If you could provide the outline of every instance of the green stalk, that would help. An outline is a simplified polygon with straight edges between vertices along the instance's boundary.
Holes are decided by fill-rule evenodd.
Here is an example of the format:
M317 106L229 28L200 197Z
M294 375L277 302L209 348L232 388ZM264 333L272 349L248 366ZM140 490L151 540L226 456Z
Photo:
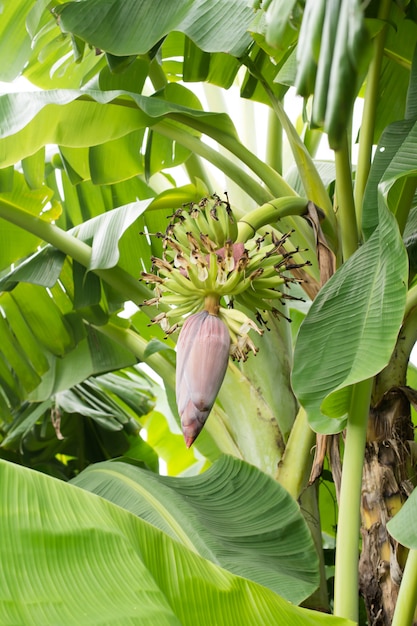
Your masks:
M305 410L301 407L298 413L285 448L284 454L278 466L276 474L276 479L292 496L297 501L306 486L311 468L312 458L311 451L314 445L315 439L315 434L310 428Z
M190 180L194 182L198 179L202 181L209 191L210 194L214 191L213 186L206 170L202 164L200 159L197 154L193 153L186 161L184 165L185 168Z
M359 579L358 568L360 525L360 511L362 480L362 471L365 451L367 423L373 379L368 379L358 383L353 386L347 426L343 463L336 545L335 584L334 595L334 611L335 615L358 622L358 593Z
M155 353L149 356L145 356L148 342L135 332L127 328L124 328L112 323L108 323L105 325L95 327L97 331L105 335L131 351L140 361L145 363L155 371L164 381L165 385L173 390L175 389L175 367L170 363L159 353Z
M187 147L189 142L183 137L189 134L186 130L176 127L177 131L174 136L170 137L173 131L169 129L169 119L179 122L188 128L192 128L212 138L232 153L265 183L273 197L289 196L297 194L281 175L266 164L242 144L237 137L227 133L211 124L207 124L203 119L180 113L169 113L165 119L152 126L151 129L174 139ZM112 105L138 109L137 103L121 97L117 97L112 101ZM207 159L217 165L223 161L227 163L227 159L220 159L221 155L217 153L218 159L213 161L211 157ZM87 95L82 95L76 100L89 102L93 99ZM202 156L206 158L202 152L196 152ZM212 149L211 154L216 153ZM308 154L308 158L312 162Z
M274 198L273 195L264 188L241 168L193 135L176 125L171 124L167 119L153 126L153 130L164 136L174 140L205 159L214 165L227 176L233 180L252 198L259 204L265 203ZM294 195L293 189L289 188L291 192L284 195Z
M237 242L244 242L254 235L258 229L268 224L273 223L284 217L298 215L305 215L307 207L307 200L303 198L291 196L272 200L251 211L239 220L238 225L238 231Z
M312 596L305 602L304 606L321 610L328 610L328 599L320 523L320 517L317 494L317 483L308 487L308 481L311 470L313 458L312 450L315 443L315 434L310 428L305 410L301 406L286 444L284 455L279 463L275 478L292 496L296 500L300 502L301 509L311 532L319 558L320 586Z
M0 204L0 217L22 228L52 245L84 266L88 268L91 257L91 247L75 237L56 226L28 213L20 208L8 204L1 199ZM96 274L123 295L125 300L130 300L139 305L146 299L152 296L152 292L135 278L118 266L104 270L93 270Z
M233 154L264 182L274 197L297 195L280 174L267 165L248 149L235 137L224 132L224 131L204 122L201 118L192 118L183 114L171 113L169 117L210 137L219 143Z
M405 566L393 617L392 626L412 626L414 622L414 616L417 604L417 550L414 549L409 552Z
M404 320L411 313L413 309L417 308L417 285L414 285L408 292L406 298L406 302L404 314Z
M386 23L375 38L373 43L374 49L373 58L368 71L363 113L361 123L359 139L359 146L358 161L356 173L355 190L355 202L357 214L357 224L361 229L363 196L371 165L375 122L375 115L377 106L378 88L386 34L388 23ZM391 0L382 0L379 7L378 18L385 22L388 18L391 6Z
M203 181L208 190L211 192L213 191L211 182L206 171L197 155L193 153L185 162L184 167L191 181L195 180L197 178ZM149 69L149 77L155 90L157 91L164 88L168 83L166 76L157 58L155 58L150 62Z
M400 54L395 53L395 51L387 49L384 49L384 56L385 56L389 59L391 59L397 64L405 69L410 72L411 70L412 65L411 61L410 61Z
M336 182L336 195L338 207L337 212L340 224L340 229L342 241L342 250L344 262L357 250L359 244L354 200L353 195L352 178L351 171L349 150L346 135L341 144L341 148L335 152Z
M256 135L253 131L255 124L253 103L241 98L240 107L239 141L253 154L257 154L257 146ZM228 114L233 113L233 104L230 106L230 100L225 90L209 83L204 83L204 94L206 98L209 111L218 112L222 112ZM248 204L244 190L232 180L226 177L226 188L235 206L239 204L244 206ZM241 161L222 145L219 142L217 150L225 157L228 158L237 166L242 166Z
M257 154L257 140L255 130L255 122L253 102L242 97L239 102L239 117L240 117L238 130L239 140L250 152ZM234 104L230 99L227 91L213 84L205 83L203 87L208 107L208 111L219 113L225 113L233 118ZM219 148L222 150L223 146L220 144Z
M283 148L282 125L273 110L269 109L269 114L267 135L266 158L266 163L276 171L282 174L283 168Z
M274 96L271 102L274 110L288 138L293 154L307 197L320 207L325 213L329 221L333 228L335 227L335 217L328 193L320 177L312 159L307 149L287 115L281 103Z
M329 196L320 177L312 159L301 139L286 113L282 104L276 97L266 80L248 56L244 61L250 72L259 80L270 100L273 109L281 125L287 136L307 197L320 207L325 213L333 230L335 230L336 222Z

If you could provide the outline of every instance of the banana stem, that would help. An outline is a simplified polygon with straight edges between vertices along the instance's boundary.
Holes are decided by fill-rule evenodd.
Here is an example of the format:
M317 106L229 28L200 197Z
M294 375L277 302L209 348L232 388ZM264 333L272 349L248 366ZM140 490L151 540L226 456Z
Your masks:
M404 571L393 617L392 626L412 626L417 603L417 550L414 549L409 551Z
M347 425L341 485L336 546L335 580L334 601L334 614L358 622L358 593L359 577L358 568L360 525L360 511L362 480L362 471L364 459L368 415L373 379L368 379L353 385L352 396Z
M241 99L239 104L240 110L240 117L238 133L240 142L246 146L253 154L257 154L257 140L256 135L253 131L255 124L253 102ZM221 112L228 114L233 113L233 104L224 89L218 87L209 83L205 83L203 87L208 106L208 111ZM226 189L228 190L229 197L233 199L233 205L240 204L244 206L248 206L248 199L244 190L231 179L225 176ZM237 166L241 166L241 161L221 144L219 142L218 147L219 153L230 160Z
M417 285L414 285L407 293L405 310L404 313L404 320L413 310L413 309L417 308Z
M153 87L157 90L164 88L167 84L167 78L156 56L150 61L149 66L149 76L151 80Z
M228 177L233 180L252 198L259 204L265 203L274 198L273 195L264 188L240 167L203 142L201 140L175 125L170 123L167 119L153 126L153 130L160 134L176 141L213 164ZM291 192L284 195L294 195L293 189L289 188Z
M333 230L335 230L336 222L329 196L311 157L297 132L286 113L281 103L276 97L268 83L250 58L246 57L243 61L253 75L257 78L264 88L273 109L288 139L307 197L320 207L325 213Z
M182 114L170 114L169 118L175 120L187 126L195 129L205 134L213 139L228 150L233 154L264 182L274 197L297 195L280 174L267 165L243 145L238 139L211 125L207 124L202 119L188 117Z
M397 340L395 348L388 364L376 377L376 382L373 394L373 404L376 404L382 397L386 390L392 387L404 385L406 383L407 371L411 352L417 340L417 303L414 307L407 309Z
M239 220L238 225L238 231L237 242L244 242L254 235L258 229L268 224L273 223L284 217L298 215L303 215L306 213L307 203L307 199L293 196L272 200L251 211Z
M300 504L311 532L319 558L320 585L317 591L309 599L306 605L310 608L328 609L328 602L326 580L320 523L320 517L317 493L317 484L311 485L306 489L313 459L312 451L315 441L315 434L310 428L305 410L300 407L285 448L284 454L278 465L276 479Z
M337 211L340 223L340 229L342 240L342 250L344 262L357 250L359 242L352 183L349 150L346 135L342 141L340 149L335 151L336 183L336 194L338 209Z
M282 125L274 111L270 109L269 112L266 153L266 163L276 171L282 174L283 168L283 141L282 132L283 130Z
M278 466L276 475L276 479L292 496L297 501L306 486L312 462L312 456L311 452L315 441L315 434L309 426L305 410L301 407L298 413L285 448L285 452Z

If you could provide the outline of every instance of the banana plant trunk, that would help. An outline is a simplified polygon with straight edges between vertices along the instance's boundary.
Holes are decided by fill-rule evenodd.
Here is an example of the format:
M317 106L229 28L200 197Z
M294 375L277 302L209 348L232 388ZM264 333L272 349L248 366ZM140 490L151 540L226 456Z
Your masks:
M413 486L411 482L413 427L411 420L409 395L412 391L405 387L394 387L385 393L377 404L371 409L369 423L363 473L361 506L362 538L362 549L359 566L360 592L364 600L367 613L369 626L390 626L392 622L406 557L406 550L390 536L386 527L387 523L398 511L411 492Z

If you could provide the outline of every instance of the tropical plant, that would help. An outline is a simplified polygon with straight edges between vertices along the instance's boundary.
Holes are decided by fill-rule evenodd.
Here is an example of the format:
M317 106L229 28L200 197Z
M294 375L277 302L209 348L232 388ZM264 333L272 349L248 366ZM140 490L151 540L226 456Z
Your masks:
M17 92L7 86L0 98L0 431L2 597L0 615L3 624L283 624L414 624L417 588L414 426L410 406L417 405L416 373L408 361L417 336L416 264L417 104L417 3L388 0L268 0L246 3L239 0L84 0L77 2L18 0L4 5L0 27L0 79L10 84L21 75L37 89ZM300 117L291 115L294 87L304 104ZM319 154L327 139L330 149L325 161ZM256 141L265 138L265 155ZM179 329L177 384L176 343Z

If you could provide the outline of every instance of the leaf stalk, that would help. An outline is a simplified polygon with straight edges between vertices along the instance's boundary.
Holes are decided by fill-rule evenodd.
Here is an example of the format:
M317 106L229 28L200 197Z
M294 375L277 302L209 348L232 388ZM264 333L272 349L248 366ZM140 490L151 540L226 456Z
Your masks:
M15 206L9 206L5 201L0 201L0 217L40 238L63 252L85 267L89 267L91 256L91 247L82 241L58 227ZM142 304L144 299L151 297L152 292L136 279L120 267L116 266L110 269L102 270L98 269L93 272L122 294L125 300L130 300L138 305Z
M358 569L360 522L360 511L362 480L362 471L364 459L368 416L373 379L366 379L353 386L347 425L341 485L336 545L334 608L335 615L358 622L358 599L359 577Z
M342 240L342 250L344 262L357 250L359 241L353 192L349 149L346 135L342 141L340 149L335 151L336 183L336 196L338 208L337 212L340 224L340 229Z
M412 626L417 603L417 550L414 549L409 552L403 574L392 623L392 626Z

